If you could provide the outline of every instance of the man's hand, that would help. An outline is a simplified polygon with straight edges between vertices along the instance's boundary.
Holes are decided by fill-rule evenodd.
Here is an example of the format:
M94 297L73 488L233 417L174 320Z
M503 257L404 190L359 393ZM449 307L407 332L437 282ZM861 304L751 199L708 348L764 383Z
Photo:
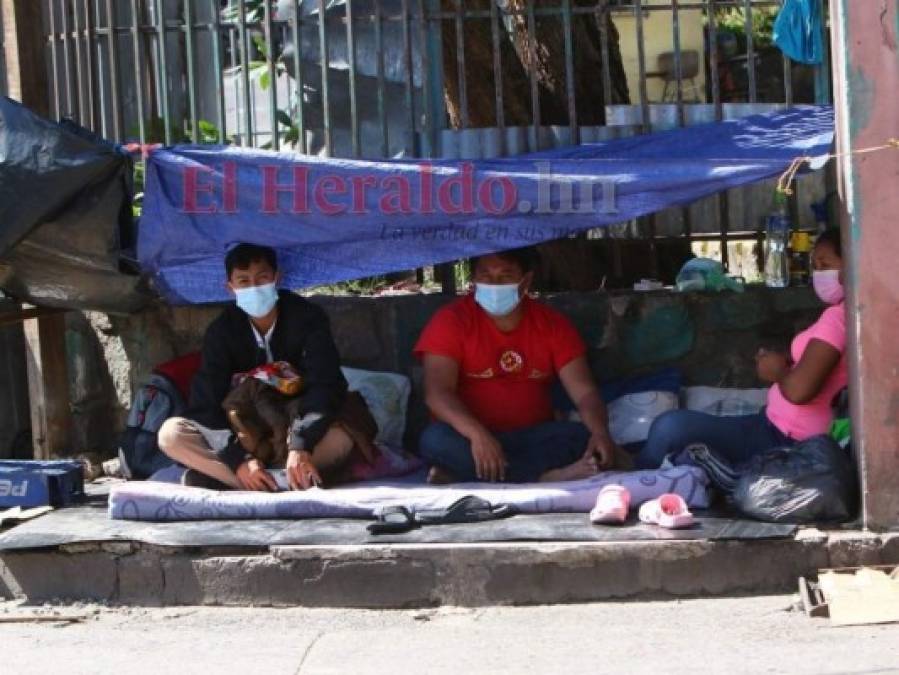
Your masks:
M285 466L288 485L293 490L305 490L315 485L321 485L322 481L319 473L311 460L311 455L304 451L290 450Z
M595 433L590 436L585 454L585 457L596 457L598 460L598 467L601 469L613 469L615 464L616 449L616 445L606 433L600 434Z
M272 492L278 490L277 485L274 479L266 470L262 463L256 459L249 459L237 467L236 474L241 485L245 490L264 491Z
M480 480L493 482L504 481L507 462L501 444L491 433L485 430L485 431L471 439L471 451L475 464L477 476Z
M786 354L780 352L770 351L760 348L755 357L757 368L757 376L764 382L771 384L777 383L790 372L790 361Z

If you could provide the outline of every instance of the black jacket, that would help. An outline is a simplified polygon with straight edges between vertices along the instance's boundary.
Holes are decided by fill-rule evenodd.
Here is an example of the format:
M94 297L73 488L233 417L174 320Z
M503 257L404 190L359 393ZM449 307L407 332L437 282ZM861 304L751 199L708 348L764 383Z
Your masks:
M324 417L304 431L305 447L311 448L322 438L346 394L347 384L340 369L339 355L331 333L327 316L321 308L293 293L281 290L279 294L277 320L269 343L273 359L287 361L300 371L304 383L302 413L316 412ZM258 346L248 315L232 303L209 326L204 337L201 366L193 380L187 417L211 429L230 428L221 403L230 390L232 376L236 373L245 372L266 362L266 352ZM245 452L235 439L220 456L234 470L245 458Z

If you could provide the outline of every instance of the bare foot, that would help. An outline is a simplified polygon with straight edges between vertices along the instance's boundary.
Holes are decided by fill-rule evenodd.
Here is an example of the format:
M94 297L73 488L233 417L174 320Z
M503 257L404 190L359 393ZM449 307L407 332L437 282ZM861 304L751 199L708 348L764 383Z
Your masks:
M438 466L432 466L427 477L427 483L434 485L443 485L456 482L454 476L449 471Z
M540 482L555 482L577 480L591 477L599 472L599 466L595 456L591 456L587 457L583 457L573 463L563 467L545 472L540 478Z

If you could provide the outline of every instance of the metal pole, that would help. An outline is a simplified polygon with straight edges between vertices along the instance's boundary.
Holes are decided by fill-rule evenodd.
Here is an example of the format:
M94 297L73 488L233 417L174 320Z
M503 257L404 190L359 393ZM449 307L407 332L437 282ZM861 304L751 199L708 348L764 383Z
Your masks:
M747 50L746 54L749 90L749 102L754 104L757 100L757 90L754 43L752 13L752 0L744 0L745 27L745 31L747 42Z
M57 44L58 40L55 17L55 3L51 1L48 6L51 56L54 105L55 116L58 120L61 116L61 103L60 99Z
M468 128L470 123L468 108L466 73L464 33L463 0L455 0L455 14L454 18L455 24L456 48L456 65L459 95L460 109L460 122L463 129Z
M168 90L168 80L169 74L167 60L165 14L165 0L156 0L155 8L156 12L157 56L160 69L159 77L160 85L160 97L163 126L164 141L166 145L172 145L170 112ZM189 90L194 87L189 79Z
M294 70L296 82L296 122L298 130L298 143L300 151L305 154L307 150L304 111L304 86L303 68L301 56L301 46L299 6L299 0L291 0L291 21L293 25L294 61Z
M530 91L532 112L531 145L532 150L538 149L539 143L539 130L541 123L538 80L537 75L537 60L534 0L526 0L527 15L528 69L530 77Z
M109 58L110 97L112 108L114 139L119 142L124 141L124 124L119 91L119 71L116 28L115 16L112 6L113 0L106 0L107 34Z
M385 104L385 70L383 40L383 21L380 0L374 0L374 33L376 53L377 93L377 101L379 125L381 130L381 138L380 155L386 158L389 154L389 146L388 127Z
M269 80L269 114L271 130L271 146L274 151L279 151L280 143L277 100L277 75L273 51L273 38L274 32L273 27L272 6L267 1L264 5L264 33L266 45L266 57Z
M500 33L500 19L497 1L490 1L491 21L491 31L494 85L495 89L495 118L497 127L502 131L505 127L505 122L503 88L502 67Z
M570 133L570 143L576 146L579 142L579 133L576 106L573 54L571 0L563 0L562 8L563 22L565 66L568 117Z
M329 87L329 64L328 43L326 21L326 0L318 0L318 15L319 43L321 78L321 91L324 126L325 150L326 156L332 156L332 134L330 112Z
M216 97L218 120L218 143L224 143L226 136L226 120L224 94L224 85L222 55L221 23L220 10L217 0L210 0L213 19L212 27L213 33L213 67L216 74Z
M249 68L250 58L250 48L246 20L246 9L244 0L237 0L238 6L238 26L241 61L241 69L245 115L244 120L244 134L243 145L250 147L255 146L255 140L253 136L253 116L250 86Z
M191 140L194 144L199 142L199 123L195 58L194 26L193 19L194 15L193 0L184 0L184 20L186 63L188 83L189 111L191 130Z
M346 34L348 62L349 89L350 107L351 137L352 153L354 157L359 157L361 153L360 127L358 117L358 110L356 84L356 45L354 27L354 17L352 9L352 0L346 0L345 5Z
M146 144L146 131L143 89L143 75L141 63L140 16L138 10L138 0L131 0L132 24L131 28L134 63L135 88L138 117L139 143Z
M414 155L418 155L418 145L416 135L416 125L414 101L413 78L413 66L410 25L409 0L402 0L401 6L402 10L402 28L404 55L405 77L405 91L406 105L408 116L407 120L409 139L409 148Z

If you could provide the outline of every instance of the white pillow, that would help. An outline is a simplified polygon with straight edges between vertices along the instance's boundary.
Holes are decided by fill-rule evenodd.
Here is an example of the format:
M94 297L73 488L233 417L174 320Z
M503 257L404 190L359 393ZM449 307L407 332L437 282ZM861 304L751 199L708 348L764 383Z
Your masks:
M411 390L411 383L408 377L397 373L373 371L342 367L342 371L351 391L358 391L365 400L368 407L378 426L378 432L375 441L397 449L402 449L405 429L408 400Z
M704 386L695 386L684 388L684 401L686 409L698 411L718 416L735 416L757 414L767 402L768 388L752 389L719 388Z

